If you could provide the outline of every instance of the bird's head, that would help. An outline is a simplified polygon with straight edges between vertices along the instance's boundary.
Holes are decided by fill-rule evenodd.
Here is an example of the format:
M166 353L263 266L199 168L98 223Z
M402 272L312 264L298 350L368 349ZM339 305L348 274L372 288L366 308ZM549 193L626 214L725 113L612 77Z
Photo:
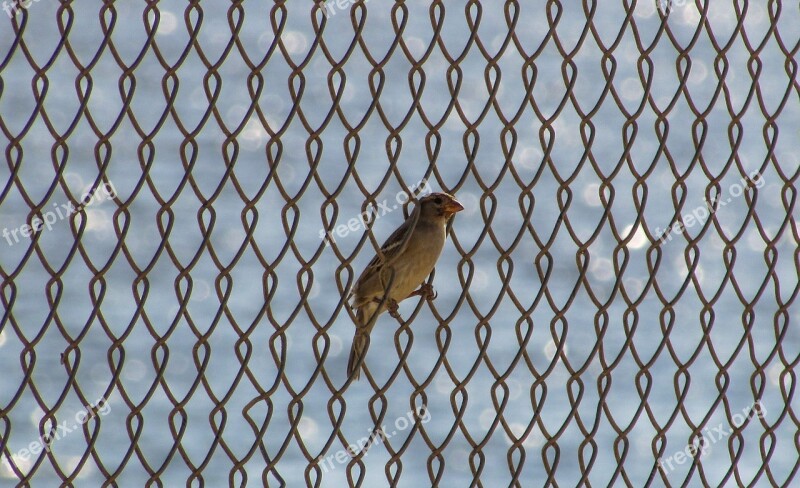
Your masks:
M446 193L433 193L420 199L422 216L438 217L442 217L446 219L458 212L464 210L464 206L451 195Z

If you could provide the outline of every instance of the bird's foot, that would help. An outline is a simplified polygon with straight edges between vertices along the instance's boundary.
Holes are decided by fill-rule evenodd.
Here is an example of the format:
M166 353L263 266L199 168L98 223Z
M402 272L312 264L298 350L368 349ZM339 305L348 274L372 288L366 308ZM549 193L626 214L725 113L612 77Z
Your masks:
M398 310L399 307L397 301L393 299L389 299L388 301L387 299L387 310L390 316L394 318L395 319L401 319Z
M389 298L386 302L387 311L391 317L400 320L401 318L398 311L399 307L398 303L396 300ZM377 303L381 303L384 299L377 297L373 298L373 302Z
M426 300L432 300L437 298L438 294L434 289L432 285L428 283L423 283L420 288L413 292L408 296L420 296Z

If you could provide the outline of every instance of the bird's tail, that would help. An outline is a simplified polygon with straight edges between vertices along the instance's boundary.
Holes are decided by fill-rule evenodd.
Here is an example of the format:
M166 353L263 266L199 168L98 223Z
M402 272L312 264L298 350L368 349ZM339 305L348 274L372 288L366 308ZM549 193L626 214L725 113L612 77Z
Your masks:
M362 359L365 355L367 351L367 346L370 338L365 334L361 334L357 331L354 337L347 368L348 377L354 376L354 380L359 380L363 363Z
M376 320L372 317L376 307L365 305L360 307L356 311L356 328L347 367L347 373L348 377L354 376L355 381L360 379L361 370L364 365L364 356L366 355L369 344L369 336L372 326Z

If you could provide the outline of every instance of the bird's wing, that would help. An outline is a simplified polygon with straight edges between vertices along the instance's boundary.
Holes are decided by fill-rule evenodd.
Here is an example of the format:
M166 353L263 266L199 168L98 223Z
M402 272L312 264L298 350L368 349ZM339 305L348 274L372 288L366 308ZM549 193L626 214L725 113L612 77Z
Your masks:
M419 208L417 207L403 224L390 235L381 247L380 252L371 260L366 269L384 264L391 265L405 250L417 224L419 217Z
M373 257L356 282L351 292L351 296L359 291L361 286L366 283L379 274L382 269L386 266L391 266L395 261L405 250L417 224L420 214L420 206L418 203L412 213L406 221L391 234L381 247L381 251Z

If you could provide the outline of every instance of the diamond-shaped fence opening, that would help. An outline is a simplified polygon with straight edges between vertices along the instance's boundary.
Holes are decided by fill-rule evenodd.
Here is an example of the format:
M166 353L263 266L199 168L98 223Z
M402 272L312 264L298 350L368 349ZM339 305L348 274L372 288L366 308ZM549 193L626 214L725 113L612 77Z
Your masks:
M795 369L800 358L797 201L800 125L798 62L800 8L795 1L656 0L624 2L380 0L201 2L50 2L7 0L0 24L0 126L3 148L0 259L0 484L13 486L793 486L800 463ZM412 297L376 320L360 381L347 378L348 357L355 328L347 294L384 239L412 213L417 199L435 190L454 194L465 208L449 223L449 236L431 279L437 298Z

